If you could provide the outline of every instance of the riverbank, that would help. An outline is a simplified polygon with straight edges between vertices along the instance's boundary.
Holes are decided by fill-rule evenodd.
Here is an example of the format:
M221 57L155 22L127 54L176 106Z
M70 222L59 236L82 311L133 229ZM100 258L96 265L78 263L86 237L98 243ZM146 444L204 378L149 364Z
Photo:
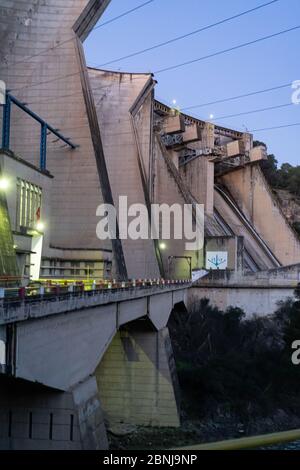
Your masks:
M223 312L210 306L207 300L203 299L189 311L183 310L173 311L169 324L169 328L179 380L181 424L179 429L121 426L110 428L109 436L111 449L166 449L290 430L300 428L300 367L295 366L291 359L293 341L298 338L300 330L300 302L290 300L280 306L272 317L246 319L244 312L236 308L230 308Z
M300 428L300 418L291 414L283 410L278 410L272 415L267 417L254 419L250 422L243 422L236 416L231 416L225 413L220 412L219 416L214 419L199 421L183 420L180 428L176 429L172 428L154 428L130 426L120 426L113 428L109 431L110 450L133 450L168 449L224 440L283 431ZM299 447L299 443L293 443L289 444L285 444L284 447L291 448Z

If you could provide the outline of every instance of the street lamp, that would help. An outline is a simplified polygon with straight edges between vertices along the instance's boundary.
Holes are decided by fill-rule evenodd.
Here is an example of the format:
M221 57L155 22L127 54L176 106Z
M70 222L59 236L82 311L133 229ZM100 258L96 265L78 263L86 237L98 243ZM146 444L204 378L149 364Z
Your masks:
M1 191L5 191L9 188L10 184L8 179L4 177L3 177L1 178L0 179L0 189Z
M39 232L43 232L45 228L45 226L43 222L38 222L36 226L37 231Z

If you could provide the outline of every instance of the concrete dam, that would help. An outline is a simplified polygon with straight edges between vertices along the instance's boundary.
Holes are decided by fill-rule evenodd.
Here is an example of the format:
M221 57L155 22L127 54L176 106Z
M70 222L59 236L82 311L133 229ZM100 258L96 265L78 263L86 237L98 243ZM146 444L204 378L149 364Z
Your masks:
M176 427L180 425L180 394L168 325L172 310L179 305L189 308L192 303L204 298L223 310L230 306L239 306L248 316L273 314L278 302L292 296L300 280L300 241L284 214L259 165L266 157L266 147L254 145L254 135L201 120L164 104L156 96L156 78L152 73L117 72L87 67L83 44L109 4L111 0L0 0L0 78L6 86L5 101L0 107L1 146L0 151L0 394L0 449L108 449L107 429L118 423L145 426ZM149 216L153 203L193 207L193 224L197 205L204 206L204 243L200 249L187 250L185 240L176 238L99 239L96 233L98 205L105 204L118 208L121 196L127 196L128 205L143 204Z

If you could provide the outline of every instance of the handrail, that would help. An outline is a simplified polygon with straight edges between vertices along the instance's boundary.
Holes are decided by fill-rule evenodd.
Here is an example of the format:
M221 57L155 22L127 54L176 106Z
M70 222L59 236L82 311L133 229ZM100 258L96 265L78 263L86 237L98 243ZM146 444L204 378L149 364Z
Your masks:
M50 280L42 282L38 280L36 286L4 288L0 288L0 299L7 303L17 302L22 301L31 302L37 299L48 299L64 296L68 296L90 294L94 294L108 292L114 292L131 289L145 289L152 287L168 288L171 286L189 285L192 281L188 279L182 280L146 279L138 279L129 281L103 280L102 282L94 281L63 281L54 283Z
M250 449L268 446L290 442L296 441L300 440L300 429L296 429L287 431L275 433L260 435L235 439L226 440L215 442L189 446L180 448L176 448L176 450L186 451L207 450L241 450Z
M11 104L13 103L23 111L28 114L31 118L40 123L41 127L40 146L40 169L45 172L46 169L47 136L48 131L55 135L59 139L61 140L67 145L73 149L75 149L79 146L73 143L72 143L70 139L62 135L59 130L54 128L38 115L29 109L25 104L21 102L16 98L8 92L6 92L6 97L5 102L3 106L3 121L2 144L2 148L5 150L9 150L10 146L10 138L11 116Z

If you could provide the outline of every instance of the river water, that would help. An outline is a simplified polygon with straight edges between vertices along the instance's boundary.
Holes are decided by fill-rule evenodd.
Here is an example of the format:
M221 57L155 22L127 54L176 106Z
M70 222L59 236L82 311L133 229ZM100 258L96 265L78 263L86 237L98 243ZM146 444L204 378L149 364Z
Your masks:
M260 448L262 450L300 450L300 441L296 441L288 443L287 443L270 446L268 446Z

